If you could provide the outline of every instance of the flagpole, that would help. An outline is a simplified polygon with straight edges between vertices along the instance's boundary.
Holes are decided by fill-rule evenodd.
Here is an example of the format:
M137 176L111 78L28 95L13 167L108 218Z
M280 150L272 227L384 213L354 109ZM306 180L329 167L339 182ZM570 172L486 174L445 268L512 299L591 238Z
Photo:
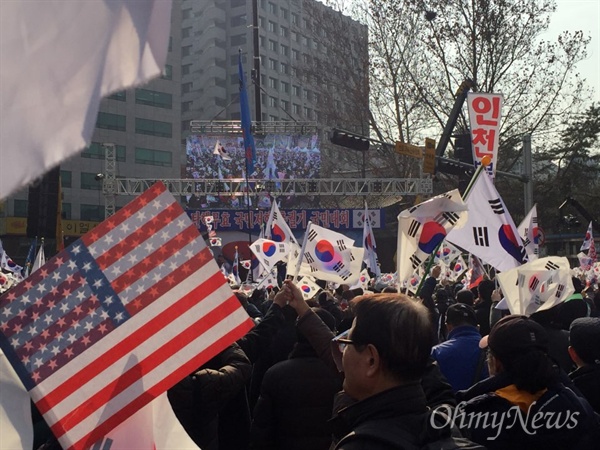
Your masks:
M292 279L293 282L295 283L299 275L300 270L304 252L306 247L307 241L307 237L310 231L312 223L313 222L309 221L308 224L303 241L303 242L299 256L297 261L296 262L296 268L295 273Z

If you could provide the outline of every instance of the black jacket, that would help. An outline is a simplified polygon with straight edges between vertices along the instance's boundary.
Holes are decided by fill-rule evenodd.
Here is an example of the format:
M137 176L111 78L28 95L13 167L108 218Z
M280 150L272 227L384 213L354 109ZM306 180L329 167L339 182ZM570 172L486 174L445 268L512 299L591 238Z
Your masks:
M535 402L521 409L516 402L507 398L507 391L513 389L512 381L507 373L502 373L480 382L468 390L457 393L458 399L465 401L458 406L465 416L458 416L456 423L468 437L492 450L498 449L523 450L576 450L591 450L597 448L598 430L598 417L586 400L560 381L549 387ZM514 388L513 396L519 392Z
M575 385L589 402L596 412L600 414L600 364L592 364L577 369L569 374L569 376Z
M425 395L420 383L416 382L388 390L353 404L339 411L332 419L332 426L336 442L335 450L388 450L402 448L418 448L446 437L450 437L451 431L449 426L440 426L436 428L431 425L431 410L427 407ZM403 446L404 441L409 445Z
M310 343L298 342L288 360L277 363L268 370L263 379L261 394L255 407L251 435L251 448L255 449L306 450L327 450L331 443L331 434L327 422L331 416L335 394L341 389L342 382L316 354Z

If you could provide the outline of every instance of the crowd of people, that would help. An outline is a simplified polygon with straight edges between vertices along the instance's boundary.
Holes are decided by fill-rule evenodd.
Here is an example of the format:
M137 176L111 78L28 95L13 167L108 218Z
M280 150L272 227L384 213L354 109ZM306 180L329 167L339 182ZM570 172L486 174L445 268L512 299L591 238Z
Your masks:
M414 449L418 448L561 449L596 449L600 433L600 339L599 294L574 280L577 292L561 305L530 317L510 314L496 308L501 297L493 280L485 279L475 288L438 282L439 269L433 268L418 298L397 292L395 286L372 285L369 292L343 285L332 291L325 285L315 298L306 301L293 283L287 279L280 290L255 289L249 297L236 289L235 294L257 324L251 332L171 389L168 394L175 412L189 434L203 450L220 449Z

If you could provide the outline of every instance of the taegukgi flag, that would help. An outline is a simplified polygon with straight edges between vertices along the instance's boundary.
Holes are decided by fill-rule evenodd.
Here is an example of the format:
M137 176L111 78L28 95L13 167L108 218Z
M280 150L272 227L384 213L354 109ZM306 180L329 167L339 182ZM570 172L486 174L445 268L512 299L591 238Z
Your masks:
M453 229L448 233L447 240L478 257L485 263L489 264L499 271L506 271L518 266L527 261L527 256L517 229L502 199L495 188L491 178L481 167L476 172L471 183L471 188L465 196L465 201L468 207L469 215L466 223L463 227Z
M467 207L463 201L457 188L444 194L435 197L401 212L398 217L398 236L397 249L398 283L402 285L410 277L432 252L434 252L454 227L460 227L465 222Z
M64 449L82 450L88 448L133 414L247 332L254 325L225 281L196 227L174 197L159 182L53 258L23 282L0 297L0 346L46 422Z

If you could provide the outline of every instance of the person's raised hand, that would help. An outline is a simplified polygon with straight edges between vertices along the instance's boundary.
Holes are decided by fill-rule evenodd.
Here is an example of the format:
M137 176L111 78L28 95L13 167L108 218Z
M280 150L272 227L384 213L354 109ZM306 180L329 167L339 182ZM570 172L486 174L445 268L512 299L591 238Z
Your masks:
M298 317L302 317L310 308L306 302L299 288L294 284L292 280L285 280L282 289L288 292L289 297L288 300L289 305L296 311Z

